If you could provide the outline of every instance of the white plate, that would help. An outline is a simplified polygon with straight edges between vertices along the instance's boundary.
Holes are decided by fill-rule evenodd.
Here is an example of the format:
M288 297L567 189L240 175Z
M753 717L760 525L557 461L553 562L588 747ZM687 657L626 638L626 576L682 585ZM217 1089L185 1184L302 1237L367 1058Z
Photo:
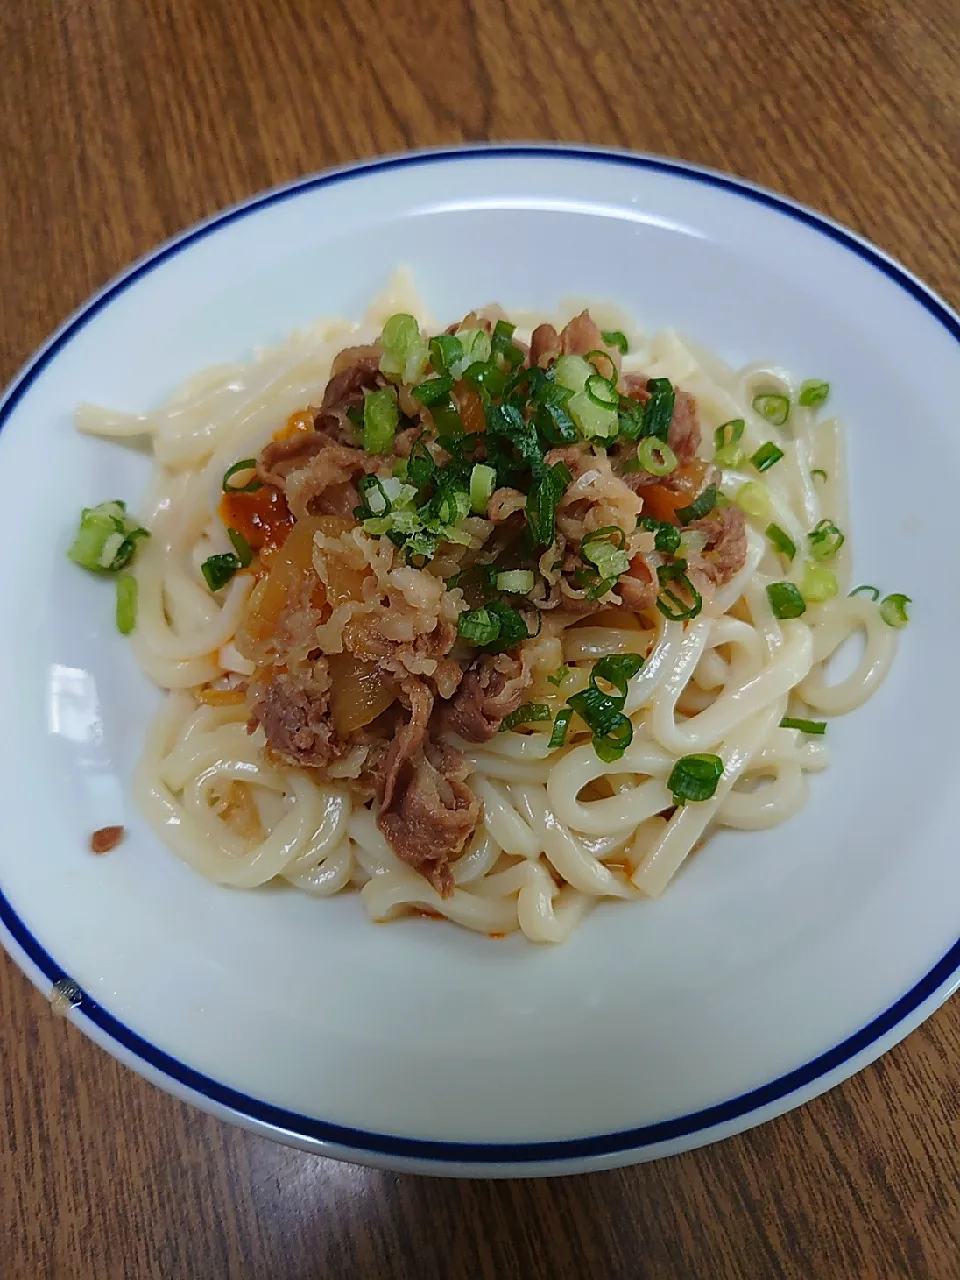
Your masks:
M0 911L6 947L42 990L68 978L79 990L72 1020L103 1047L164 1088L226 1119L324 1154L421 1171L494 1174L587 1170L679 1151L751 1126L828 1088L898 1041L957 986L960 967L960 868L952 791L960 753L960 683L944 665L960 626L954 484L960 469L960 321L941 301L882 253L815 214L736 180L666 161L609 153L516 147L393 158L307 180L229 211L165 246L104 290L62 328L9 391L1 412L5 500L0 510L0 585L8 621L0 641L0 690L5 720L0 769L6 837L0 850ZM813 781L811 804L780 830L715 839L657 903L601 905L562 948L484 939L423 919L373 928L355 895L320 901L289 891L230 892L198 880L153 838L124 795L154 695L112 624L109 588L74 570L63 554L82 504L140 491L146 459L73 433L72 407L83 398L137 411L155 404L198 366L244 356L320 313L358 316L398 262L410 264L434 314L446 320L494 298L509 307L552 309L565 293L618 299L650 330L672 324L735 363L763 357L832 382L836 412L850 425L857 577L913 596L913 616L890 681L864 709L831 727L834 767ZM86 853L90 830L122 819L132 834L109 858Z

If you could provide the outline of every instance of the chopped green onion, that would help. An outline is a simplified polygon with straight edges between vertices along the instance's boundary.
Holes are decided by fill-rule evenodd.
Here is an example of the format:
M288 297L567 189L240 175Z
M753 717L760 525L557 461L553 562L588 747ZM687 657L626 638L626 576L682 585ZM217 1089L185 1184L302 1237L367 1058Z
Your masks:
M557 384L573 393L582 391L589 377L595 373L594 369L584 357L575 355L569 355L558 358L554 366L554 377Z
M718 492L716 484L711 484L705 488L695 500L690 505L676 510L676 515L681 524L687 524L695 520L701 519L714 509L716 505Z
M715 794L723 773L723 761L715 754L699 753L681 757L675 762L666 784L678 803L701 802L711 799Z
M768 441L758 448L751 457L751 462L758 472L764 472L785 456L784 451L772 442Z
M422 437L417 437L406 460L406 472L404 478L408 480L418 488L422 488L429 484L436 470L436 465Z
M601 336L605 345L614 347L623 355L627 354L628 350L628 342L624 332L617 330L611 330L609 331L601 331Z
M786 532L778 524L772 523L767 526L765 533L767 537L777 551L792 561L796 554L796 545Z
M559 748L565 744L570 722L574 713L571 708L563 708L555 717L553 730L548 744L549 748Z
M832 560L837 554L846 539L835 523L827 519L822 519L808 536L810 544L811 554L816 561Z
M496 486L496 471L491 467L484 464L475 464L471 471L469 492L471 509L473 513L482 516L486 515L488 504Z
M736 447L744 434L745 426L745 420L741 418L727 421L715 430L715 461L718 466L733 468L739 466L743 459L743 450Z
M425 406L431 406L447 396L453 387L453 378L449 375L440 375L421 382L411 389L411 394Z
M645 413L643 404L628 397L621 397L619 403L618 426L618 437L631 443L639 440L644 434Z
M766 585L766 593L774 616L782 620L800 617L806 610L806 603L803 596L797 586L790 582L777 582Z
M597 680L603 680L616 688L620 697L625 699L629 680L639 672L643 665L644 660L641 655L633 653L626 654L608 654L596 662L591 673L590 680L591 686L600 692Z
M875 586L867 585L860 585L849 592L849 597L854 597L862 593L869 593L874 603L880 599L881 592Z
M828 480L828 475L826 471L820 468L818 468L811 471L810 474L811 478L821 478L824 483Z
M610 762L621 757L632 740L633 730L631 722L623 713L624 698L604 694L594 687L590 687L568 698L568 706L578 713L592 731L594 751L604 762Z
M837 595L839 588L835 573L824 565L811 562L807 562L800 583L800 590L805 600L809 603L820 603L832 598Z
M138 524L137 520L127 514L125 504L118 500L101 503L96 507L82 509L77 534L67 553L69 558L78 565L94 572L107 573L117 572L130 563L135 554L138 540L150 536L148 530Z
M491 643L499 636L500 629L499 620L484 607L460 614L458 619L457 628L460 637L474 644L481 646Z
M526 519L534 539L540 546L548 546L553 542L555 529L555 518L557 507L572 478L571 473L564 463L559 462L543 473L530 489L526 502Z
M504 320L497 320L491 338L491 345L492 357L512 372L518 368L524 361L524 354L522 349L512 341L516 326Z
M232 553L222 553L211 556L202 563L201 570L204 578L211 591L215 592L220 590L233 578L240 567L239 557Z
M670 564L657 567L658 580L661 587L661 594L656 601L658 610L670 621L686 621L698 616L702 609L702 597L686 574L687 562L681 558ZM692 603L688 604L670 587L666 585L673 581L691 597Z
M592 403L604 409L616 411L619 404L619 395L613 382L597 373L595 373L587 378L583 389Z
M676 455L667 443L661 441L657 438L648 436L640 440L637 449L637 457L642 468L653 476L664 476L671 473L676 469L678 462Z
M818 407L826 401L830 392L830 383L814 379L807 379L802 382L800 389L799 404L805 407Z
M251 470L256 472L256 458L247 458L234 463L224 474L222 481L222 491L226 493L235 492L254 492L262 487L262 483L256 476L245 485L235 486L228 483L235 474Z
M429 355L428 344L422 336L416 319L411 315L400 313L392 316L385 322L380 338L382 351L379 366L381 372L398 378L405 383L412 383L418 380L425 369Z
M771 504L768 491L762 483L753 481L747 481L738 490L733 501L748 515L762 520L769 517L771 513Z
M644 408L644 431L646 435L656 437L663 441L667 440L675 403L675 391L672 383L666 378L648 379L646 387L649 397Z
M525 594L533 589L534 581L534 573L530 570L508 570L497 575L496 584L498 590L510 594Z
M605 580L614 580L629 569L630 558L625 549L626 543L626 536L623 530L616 526L609 526L594 531L582 540L580 548L581 558L595 566L601 578ZM615 540L619 537L619 545Z
M797 730L806 734L822 736L825 732L827 725L826 721L816 721L808 719L789 717L783 717L779 723L780 727Z
M551 719L551 712L548 705L540 703L525 703L504 718L500 726L500 732L505 732L523 724L546 721Z
M642 516L639 522L639 527L655 534L655 549L663 554L674 555L680 546L681 534L679 528L667 522L663 522L649 516Z
M234 547L239 563L239 568L247 568L252 563L253 553L251 548L248 542L240 532L232 528L228 528L227 531L230 540Z
M386 454L392 451L394 438L399 422L399 412L395 387L387 386L378 391L364 391L363 422L363 447L366 453Z
M547 681L555 687L559 688L561 684L565 681L570 674L572 669L570 666L564 664L560 666L553 675L547 677Z
M441 334L430 339L428 345L430 363L436 374L440 376L446 375L449 368L463 357L463 348L459 338L454 335L446 334Z
M901 593L895 593L885 597L881 603L879 611L882 619L887 625L895 629L901 629L906 626L909 620L906 606L912 602L911 598Z
M128 635L135 629L138 609L138 582L133 574L120 574L116 582L116 597L115 618L117 628L121 634Z
M359 481L357 486L362 505L354 510L354 515L361 520L365 520L371 517L380 517L388 515L393 507L383 483L377 475L365 475Z
M789 415L790 402L787 396L776 393L763 393L756 395L753 399L752 404L753 410L767 421L775 425L784 425Z
M491 336L480 328L467 328L459 331L457 336L461 344L462 352L459 358L450 364L449 371L455 377L461 376L469 369L478 365L484 366L491 365L491 374L501 372L495 363L491 364L492 348Z

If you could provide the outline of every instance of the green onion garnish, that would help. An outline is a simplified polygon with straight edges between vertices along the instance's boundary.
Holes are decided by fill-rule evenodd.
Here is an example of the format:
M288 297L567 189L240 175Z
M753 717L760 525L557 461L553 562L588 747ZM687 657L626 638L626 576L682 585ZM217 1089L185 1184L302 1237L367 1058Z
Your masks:
M429 484L435 473L436 465L421 435L416 439L406 460L406 468L404 478L417 487L422 488Z
M531 487L526 499L526 519L535 542L542 546L549 546L554 540L556 510L563 495L572 480L571 473L564 463L560 462L545 471Z
M825 732L828 722L792 717L783 717L779 723L780 727L798 730L806 734L822 736Z
M595 372L586 379L584 390L587 396L593 404L608 410L616 410L619 403L619 395L613 382ZM608 356L604 357L609 360Z
M428 346L430 362L435 372L439 375L446 375L448 368L463 358L463 347L459 338L455 335L443 334L430 339Z
M227 532L230 540L234 547L239 563L239 568L247 568L252 563L253 553L249 544L243 535L238 530L228 527Z
M601 336L605 345L614 347L623 355L627 354L628 350L628 342L624 332L617 330L610 331L601 331Z
M715 430L715 462L718 466L732 469L741 465L744 455L743 450L738 446L745 429L745 419L734 419L723 424Z
M591 686L601 692L597 683L598 680L602 680L616 688L620 697L625 698L629 680L639 672L643 665L643 657L638 654L609 654L598 660L593 667L590 678Z
M650 474L657 476L664 476L673 472L679 463L674 452L668 444L655 437L646 437L640 440L637 449L637 456L641 467Z
M565 743L573 712L572 708L563 708L555 717L553 730L548 744L549 748L561 748Z
M523 618L517 611L499 600L495 600L483 607L459 615L457 627L458 634L468 642L495 652L505 651L531 637Z
M770 440L758 448L751 457L751 462L758 472L764 472L785 456L784 451Z
M874 586L865 584L857 587L849 592L849 597L854 597L862 593L866 593L870 594L873 601L879 601L881 593L879 589Z
M508 594L526 594L533 589L534 581L534 573L530 570L509 570L498 574L496 578L496 586L498 590Z
M616 526L609 526L594 531L582 540L580 550L581 557L596 568L602 580L613 580L629 570L630 558L625 549L626 543L626 536L623 530Z
M832 598L838 593L839 586L835 573L824 565L812 562L808 562L804 569L800 584L800 590L805 600L809 603L820 603Z
M710 799L714 796L723 773L723 761L715 754L699 753L681 757L675 763L667 781L667 786L679 804L690 802L702 802Z
M771 512L771 504L768 491L761 482L747 481L738 490L733 500L746 514L759 519L768 518Z
M222 553L211 556L202 563L201 570L204 578L211 591L215 592L220 590L233 578L240 567L239 557L232 553Z
M671 382L665 378L648 379L646 387L649 397L644 408L644 433L666 442L673 415L675 401L675 391Z
M906 626L909 620L906 606L912 602L911 598L899 593L895 593L884 598L880 605L880 616L887 625L895 629L901 629Z
M767 585L766 592L773 614L779 619L790 619L799 617L806 612L806 603L802 594L795 584L788 582L775 582Z
M597 663L591 676L591 686L568 698L568 706L578 713L592 731L594 749L599 758L608 763L620 758L633 739L633 725L623 712L628 678L639 670L643 660L638 654L624 655L608 655ZM599 677L619 690L616 695L605 693L596 682Z
M413 316L401 313L391 316L384 325L380 338L382 352L379 366L382 373L396 377L406 383L414 383L420 378L427 364L429 353L428 344L421 334L418 323Z
M782 528L774 522L766 527L766 536L778 552L792 561L796 554L796 544Z
M431 406L447 396L453 387L453 378L449 375L440 375L421 382L411 389L411 394L425 406Z
M394 439L399 422L399 413L396 388L388 386L374 392L364 391L363 420L363 449L369 454L385 454L392 451Z
M821 519L808 536L810 544L811 554L816 561L824 561L834 559L845 541L845 537L836 524L828 519Z
M133 575L124 573L119 576L116 583L116 595L115 618L117 628L121 634L128 635L135 629L138 609L138 581Z
M717 501L717 484L711 484L705 488L697 498L688 506L677 509L676 515L681 524L687 524L695 520L702 518L715 508Z
M680 546L681 534L679 528L667 522L662 522L650 516L642 516L639 522L639 527L655 534L655 549L663 554L674 555Z
M789 413L790 403L788 397L777 393L760 393L753 398L752 404L753 410L767 421L775 425L782 425L786 423Z
M524 724L550 720L551 716L550 708L546 704L538 703L525 703L504 718L500 726L500 732L505 732Z
M78 565L94 572L107 573L117 572L127 566L134 557L139 539L149 537L149 532L127 513L123 501L115 500L102 503L95 507L82 509L77 534L67 553L69 558Z
M262 487L262 483L256 476L245 485L235 486L228 483L235 474L251 470L256 472L256 458L247 458L234 463L224 474L222 481L222 491L226 493L237 492L254 492Z
M820 468L811 470L810 477L814 479L819 477L823 482L827 482L828 476L826 471Z
M661 593L656 602L658 610L670 621L686 621L698 616L702 609L702 597L686 574L687 562L681 558L670 564L657 567L658 580L661 587ZM677 586L691 597L691 603L687 604L667 583L675 582Z
M471 470L469 494L471 509L474 514L482 516L486 515L488 504L496 486L496 473L493 468L484 464L475 464Z
M799 395L799 404L805 407L818 407L826 401L830 392L830 383L814 379L809 379L802 382Z
M565 681L570 674L572 669L570 666L564 664L560 666L553 675L547 677L547 681L555 687L559 688L561 684Z

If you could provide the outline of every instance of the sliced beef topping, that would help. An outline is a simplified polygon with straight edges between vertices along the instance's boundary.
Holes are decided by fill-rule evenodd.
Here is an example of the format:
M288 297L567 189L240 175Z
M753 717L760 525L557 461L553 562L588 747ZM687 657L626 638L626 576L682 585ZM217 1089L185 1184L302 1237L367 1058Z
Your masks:
M403 688L410 705L410 720L395 737L384 762L379 789L380 810L377 824L397 856L426 878L444 898L454 891L450 864L474 832L480 815L479 803L464 781L467 769L458 753L428 741L427 732L434 698L422 682L409 681Z
M480 743L492 739L497 733L504 718L520 706L531 678L521 659L507 654L477 658L467 671L454 697L439 710L438 719L443 730L469 742Z
M530 365L545 368L561 354L561 341L556 329L552 324L546 323L538 326L532 332L529 357Z
M298 672L274 671L266 678L251 684L249 692L251 711L251 728L262 725L270 749L277 758L291 765L325 768L343 755L347 748L337 737L330 719L328 667L325 659L321 659Z
M379 343L367 346L348 348L338 354L333 364L331 376L315 419L315 427L343 443L351 443L354 438L354 428L347 415L350 408L362 408L364 391L377 389L385 385L386 380L379 367L381 352Z
M377 460L365 454L362 450L334 442L325 434L313 432L269 444L261 452L257 470L262 479L283 489L290 509L298 519L328 514L349 516L360 502L355 480L363 474L376 468Z
M747 546L745 513L737 506L731 505L713 511L705 517L692 523L689 528L703 533L707 539L702 552L697 557L691 557L691 564L700 568L715 585L721 586L727 583L742 569L746 560Z

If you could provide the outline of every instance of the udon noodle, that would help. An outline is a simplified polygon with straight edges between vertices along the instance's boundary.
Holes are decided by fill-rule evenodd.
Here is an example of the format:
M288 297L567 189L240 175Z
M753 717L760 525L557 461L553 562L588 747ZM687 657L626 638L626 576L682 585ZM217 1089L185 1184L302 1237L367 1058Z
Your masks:
M248 362L208 368L189 380L163 407L139 416L82 405L79 429L112 440L149 436L155 458L152 479L138 510L152 536L140 545L135 566L140 605L131 644L146 674L166 693L135 773L135 799L147 820L174 853L204 878L248 890L278 879L319 898L355 889L373 921L413 912L438 916L492 936L520 930L531 941L562 942L600 900L656 898L712 830L773 828L797 813L808 798L808 776L830 762L825 736L781 723L852 712L874 693L890 668L899 638L868 594L852 595L846 462L842 427L801 402L798 384L783 369L757 364L734 371L669 330L647 339L608 308L603 317L628 340L620 374L667 380L694 396L701 429L700 457L713 466L718 446L717 494L747 511L745 558L730 580L707 591L697 615L673 621L660 610L604 609L528 641L529 701L550 714L479 742L455 741L466 763L466 783L483 810L473 836L450 865L453 891L443 892L396 854L378 824L375 804L356 790L349 756L322 771L296 766L267 748L263 724L249 732L250 709L242 693L255 668L234 642L257 575L243 572L214 592L201 571L211 556L230 555L231 545L218 511L225 473L240 459L256 457L289 418L319 400L341 348L375 342L388 316L407 311L430 327L408 277L400 273L360 324L324 319ZM603 760L578 720L562 746L551 746L557 714L603 656L638 653L644 661L628 680L623 709L633 736L620 758ZM710 797L687 803L669 786L679 759L718 757L723 770ZM823 524L846 532L828 560L834 587L810 586L810 537ZM832 655L857 632L864 642L853 671L831 682L826 673ZM806 603L799 617L777 616L775 584L793 584ZM789 422L773 427L766 396L787 398ZM749 460L772 441L782 454L762 472ZM717 430L737 421L744 425L735 443Z

